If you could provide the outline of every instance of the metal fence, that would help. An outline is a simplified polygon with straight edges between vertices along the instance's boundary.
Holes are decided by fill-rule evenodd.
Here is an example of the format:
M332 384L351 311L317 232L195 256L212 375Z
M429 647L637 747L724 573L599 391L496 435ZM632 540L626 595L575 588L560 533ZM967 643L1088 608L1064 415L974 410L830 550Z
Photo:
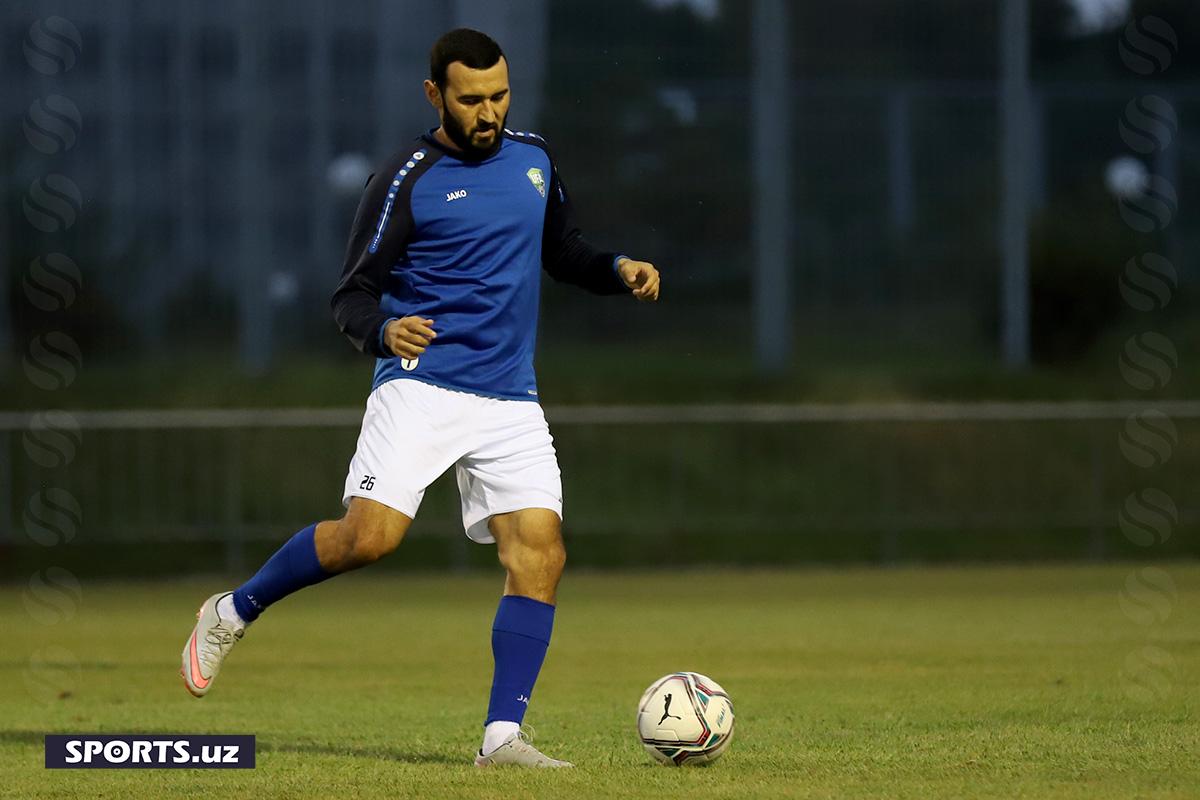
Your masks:
M577 407L548 409L564 475L567 534L601 563L645 564L684 551L688 561L814 560L854 551L863 559L888 561L924 557L1103 557L1114 554L1113 542L1154 535L1158 517L1169 527L1200 522L1200 489L1183 478L1200 467L1200 448L1185 446L1200 436L1200 402L1173 402L1152 405L1126 403ZM340 514L340 493L362 415L357 409L44 412L0 415L0 544L9 548L74 540L90 543L209 543L224 549L226 568L242 570L247 545L282 540L301 525ZM428 491L412 535L439 539L459 555L466 552L452 475L443 477Z
M1002 148L999 3L787 3L791 15L786 87L768 105L788 113L776 126L756 118L748 99L753 81L750 3L710 3L715 18L697 19L643 3L454 0L432 7L407 0L331 5L319 0L219 3L66 0L53 7L16 1L0 5L0 121L0 179L13 229L0 237L0 297L17 289L31 261L48 251L22 219L29 188L52 172L70 178L89 209L55 251L79 254L81 301L71 310L72 337L90 339L89 360L153 356L170 348L170 332L185 323L214 357L259 369L276 357L342 351L329 326L297 325L296 320L324 317L363 177L343 168L361 155L371 167L435 121L420 91L429 46L439 33L463 21L492 29L513 56L514 125L549 135L588 232L598 243L659 262L679 303L642 323L685 336L703 327L713 311L749 304L756 226L790 241L786 290L803 333L858 338L857 310L923 335L899 341L910 355L947 340L965 343L980 360L993 358L1000 265L1001 176L1016 169L997 160ZM1118 47L1115 35L1084 46L1065 38L1038 64L1029 83L1029 210L1045 212L1047 235L1101 270L1117 270L1144 245L1109 247L1087 235L1077 246L1066 210L1084 209L1086 233L1124 230L1103 185L1107 162L1126 151L1117 130L1128 102L1152 94L1171 102L1174 128L1145 166L1171 184L1179 197L1163 245L1184 286L1195 284L1197 224L1189 200L1196 180L1196 88L1175 71L1154 79L1102 68ZM568 292L555 299L558 317L592 324L563 326L562 336L598 341L635 312ZM0 336L22 348L44 320L28 303L0 303ZM754 213L757 163L791 188L777 223ZM75 66L50 80L25 55L53 45ZM788 132L776 157L755 159L750 130ZM56 120L62 144L27 138L37 119ZM849 7L878 24L831 26L827 15ZM895 353L896 338L882 334L859 345ZM68 102L73 122L49 112Z

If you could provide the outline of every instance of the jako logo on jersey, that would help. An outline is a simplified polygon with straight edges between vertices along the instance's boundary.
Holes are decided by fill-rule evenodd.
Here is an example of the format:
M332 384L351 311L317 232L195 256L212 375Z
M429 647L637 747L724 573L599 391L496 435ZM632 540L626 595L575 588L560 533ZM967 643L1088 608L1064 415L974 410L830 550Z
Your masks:
M534 187L544 199L546 193L545 184L542 169L534 167L527 170L527 176Z
M467 189L459 189L452 192L447 193L446 198L446 202L450 202L454 200L465 198L467 195Z

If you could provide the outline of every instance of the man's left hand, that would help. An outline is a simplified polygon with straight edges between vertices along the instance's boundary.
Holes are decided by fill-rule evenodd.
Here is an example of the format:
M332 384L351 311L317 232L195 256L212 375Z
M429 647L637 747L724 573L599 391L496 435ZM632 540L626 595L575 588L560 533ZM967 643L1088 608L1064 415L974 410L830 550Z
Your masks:
M634 296L640 301L658 301L660 280L658 271L651 263L622 258L618 263L618 272L623 282L631 289Z

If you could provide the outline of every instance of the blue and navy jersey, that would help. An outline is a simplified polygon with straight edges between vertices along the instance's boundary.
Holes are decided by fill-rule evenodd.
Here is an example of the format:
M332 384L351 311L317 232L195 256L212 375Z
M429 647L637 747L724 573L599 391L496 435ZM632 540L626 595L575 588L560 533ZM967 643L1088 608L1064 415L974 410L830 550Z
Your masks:
M368 181L351 231L342 277L331 301L338 328L363 352L377 357L373 388L396 378L414 379L449 388L505 399L537 400L533 363L538 317L541 268L558 280L576 284L599 295L629 292L615 270L616 253L601 251L586 241L575 224L568 195L544 141L534 134L506 132L497 151L484 160L471 160L439 143L429 132L392 158ZM432 318L437 336L417 360L395 358L382 339L387 321L408 316Z

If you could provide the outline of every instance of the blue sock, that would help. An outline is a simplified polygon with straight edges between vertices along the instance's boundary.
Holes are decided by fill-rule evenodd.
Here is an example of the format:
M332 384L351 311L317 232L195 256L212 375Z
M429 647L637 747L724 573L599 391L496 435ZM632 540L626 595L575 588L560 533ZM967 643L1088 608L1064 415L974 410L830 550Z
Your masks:
M522 722L535 683L547 650L553 625L555 606L526 597L508 595L501 598L493 626L492 643L495 665L488 712L485 725L494 721Z
M297 533L282 546L260 569L253 577L233 592L233 601L239 616L247 623L253 621L271 604L300 589L321 582L333 574L325 571L320 564L316 554L315 524L307 527Z

